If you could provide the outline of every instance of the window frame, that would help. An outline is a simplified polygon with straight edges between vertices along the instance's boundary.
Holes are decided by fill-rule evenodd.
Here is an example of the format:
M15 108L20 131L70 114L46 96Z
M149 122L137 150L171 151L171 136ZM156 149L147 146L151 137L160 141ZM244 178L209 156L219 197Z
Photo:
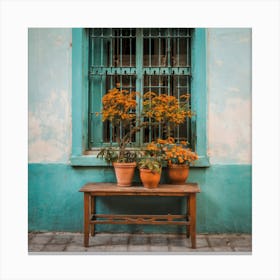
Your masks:
M84 28L73 28L72 31L72 150L70 160L71 166L108 166L105 161L96 157L91 151L87 151L88 131L88 50L89 42L88 29ZM192 110L196 113L192 120L192 140L195 144L196 150L200 159L191 165L195 167L206 167L210 166L209 159L207 155L207 99L206 54L206 29L202 28L195 28L192 39L191 50L191 64L192 73L191 92L197 94L192 94Z

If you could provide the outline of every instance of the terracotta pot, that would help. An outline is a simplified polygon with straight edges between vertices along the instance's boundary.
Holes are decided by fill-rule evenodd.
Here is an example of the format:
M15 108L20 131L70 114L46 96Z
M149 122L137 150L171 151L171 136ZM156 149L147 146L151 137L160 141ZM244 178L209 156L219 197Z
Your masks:
M136 165L136 162L128 163L120 163L114 162L113 165L114 167L117 180L117 185L121 187L130 187L132 184L132 182Z
M171 164L173 165L169 165L168 170L168 174L170 181L171 184L175 184L180 185L185 184L189 174L189 166L187 165Z
M144 187L149 188L154 188L158 187L158 186L160 179L161 174L156 172L152 172L151 170L142 168L143 169L139 169L140 171L140 178L144 186Z

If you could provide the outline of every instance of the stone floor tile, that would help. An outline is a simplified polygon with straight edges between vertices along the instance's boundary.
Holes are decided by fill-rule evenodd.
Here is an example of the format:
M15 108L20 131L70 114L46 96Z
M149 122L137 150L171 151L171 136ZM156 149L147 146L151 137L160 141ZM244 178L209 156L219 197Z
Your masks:
M252 246L252 242L251 238L246 238L242 236L238 237L231 237L230 240L231 244L235 247L245 247Z
M97 234L94 236L90 236L89 239L89 246L94 246L99 245L106 246L111 245L112 234L104 234L106 235L101 234Z
M43 248L45 245L43 244L29 244L28 247L28 251L31 252L40 252Z
M213 251L216 252L233 252L234 250L229 246L221 246L219 247L212 247Z
M184 236L185 237L181 236L183 237L169 237L168 242L169 240L168 245L170 246L181 247L185 247L190 246L190 239L188 239Z
M129 241L129 237L127 235L125 236L118 235L116 236L112 236L111 241L111 245L119 246L120 245L126 246L127 245Z
M31 239L31 244L46 244L53 238L54 234L47 234L49 235L43 234L38 234Z
M129 239L129 245L135 246L140 245L146 246L144 245L149 244L149 238L147 236L143 235L139 235L141 234L137 235L131 235Z
M167 246L169 240L167 239L169 238L163 235L157 235L155 236L151 235L150 238L150 242L151 246Z
M148 252L149 250L149 245L129 245L127 249L128 252Z
M64 251L67 252L86 252L87 250L87 248L86 247L74 245L70 244L71 245L67 245Z
M250 252L251 253L252 252L252 248L251 247L247 247L243 246L244 247L234 247L234 250L237 252Z
M70 245L83 246L84 240L83 241L84 235L82 234L77 234L75 235L74 235L70 242L72 244ZM95 238L94 237L90 237L90 239L91 241L91 238Z
M197 252L202 254L211 252L219 254L220 253L251 253L252 249L252 242L251 235L237 234L197 234L197 249L191 249L191 239L182 234L136 234L120 233L116 234L106 233L99 233L94 236L89 238L89 247L85 248L83 245L83 233L57 233L49 232L47 233L29 233L28 236L29 243L28 248L28 252L65 252L69 253L73 252L90 253L122 253L126 252L131 253L157 253L162 254L167 253L194 254Z
M152 245L153 246L149 246L148 251L151 252L168 252L169 250L168 246Z
M207 240L205 236L200 236L196 238L196 247L199 248L204 248L209 246ZM189 241L190 243L190 239L188 239Z
M169 251L172 252L190 252L193 250L188 246L169 246Z
M128 246L122 245L113 245L115 246L111 246L108 248L109 252L127 252L128 250Z
M228 238L224 236L219 237L215 235L213 236L209 235L208 237L207 235L207 238L209 242L211 247L226 247L230 245L230 242Z
M52 244L49 244L45 245L41 251L44 252L63 252L66 246L64 245Z
M48 243L51 244L68 244L73 238L73 236L71 235L54 235L54 236L50 242Z
M213 252L213 248L209 247L202 247L198 248L198 247L195 249L190 248L190 252L196 253L197 252L203 253L203 252L207 253L208 252Z
M87 252L105 253L111 252L114 251L115 247L116 247L118 246L105 245L101 245L99 246L91 246L87 248ZM118 248L120 252L123 249L119 248ZM126 251L126 250L127 249L123 250Z
M32 233L28 233L28 242L29 242L34 238L32 237L36 236L36 234L31 232Z

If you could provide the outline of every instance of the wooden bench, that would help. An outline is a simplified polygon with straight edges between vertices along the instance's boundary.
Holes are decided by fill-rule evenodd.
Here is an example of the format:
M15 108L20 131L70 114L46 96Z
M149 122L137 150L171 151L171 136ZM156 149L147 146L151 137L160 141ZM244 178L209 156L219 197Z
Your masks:
M200 192L200 189L197 183L190 183L183 185L167 185L169 184L159 185L157 188L149 189L142 186L120 187L113 183L88 183L79 190L84 193L84 246L88 248L89 242L89 235L91 232L91 236L95 236L95 224L132 224L155 225L177 225L186 226L187 238L191 237L192 248L196 248L196 194ZM143 215L130 215L126 214L122 215L117 214L97 214L95 207L95 196L159 196L164 197L168 196L173 197L186 197L186 214L180 215L169 214L163 215L155 215L151 214Z

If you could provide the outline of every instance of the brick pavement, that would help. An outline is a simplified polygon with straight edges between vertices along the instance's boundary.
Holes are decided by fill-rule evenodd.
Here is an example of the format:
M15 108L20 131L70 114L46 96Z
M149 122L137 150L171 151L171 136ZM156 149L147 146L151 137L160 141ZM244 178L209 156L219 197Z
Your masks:
M252 240L251 235L247 234L197 234L197 249L191 249L191 244L190 239L186 239L185 235L179 234L140 234L118 233L113 234L109 233L100 233L90 238L89 247L85 248L83 245L83 233L56 232L36 233L32 232L28 234L28 251L33 254L44 253L62 253L66 254L77 253L89 254L112 253L132 254L147 253L170 254L174 253L181 254L193 254L197 253L204 254L251 254L252 250Z

